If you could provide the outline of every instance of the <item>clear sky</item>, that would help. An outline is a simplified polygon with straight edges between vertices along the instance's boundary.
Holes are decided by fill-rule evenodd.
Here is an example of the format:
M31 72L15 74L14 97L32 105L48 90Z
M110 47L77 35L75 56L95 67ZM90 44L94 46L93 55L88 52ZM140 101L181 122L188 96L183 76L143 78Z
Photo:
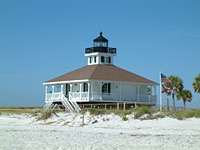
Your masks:
M124 1L110 0L103 0L99 1L93 0L61 0L57 1L47 0L28 0L1 0L0 5L0 105L43 105L45 88L42 83L57 76L87 65L87 60L84 54L84 48L92 46L92 40L99 35L101 29L104 35L109 41L109 46L117 48L117 55L114 61L115 65L150 79L159 83L159 72L161 71L166 75L176 75L183 79L185 88L190 89L193 93L192 84L195 76L200 73L200 0L170 0L166 1L162 0L128 0ZM187 106L200 107L200 94L193 94L193 101ZM183 105L181 100L177 105Z

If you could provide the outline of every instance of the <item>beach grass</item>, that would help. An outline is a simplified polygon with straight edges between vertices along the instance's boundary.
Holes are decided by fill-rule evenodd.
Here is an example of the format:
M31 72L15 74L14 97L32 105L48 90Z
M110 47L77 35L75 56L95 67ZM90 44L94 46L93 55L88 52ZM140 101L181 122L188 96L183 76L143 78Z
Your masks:
M167 117L174 118L181 120L194 117L196 118L200 118L200 110L195 109L183 111L176 112L170 111L161 111L150 108L152 107L146 106L141 106L139 107L126 110L118 109L103 109L89 108L85 108L80 111L81 114L88 112L92 115L97 115L112 114L119 115L124 121L128 120L127 115L133 115L133 118L136 119L145 120L149 120ZM24 106L26 107L20 106L0 106L0 115L5 114L30 114L38 117L38 120L44 120L49 118L54 112L58 113L59 112L64 112L62 111L53 111L55 112L49 111L42 111L42 107L40 106ZM155 113L160 112L157 114ZM145 114L145 118L144 116Z
M96 115L111 114L112 113L116 115L121 115L119 116L124 115L131 114L133 111L133 109L125 110L126 111L119 109L120 110L116 109L102 109L88 108L84 108L86 109L82 109L80 113L90 112L91 115Z
M42 106L0 106L0 109L41 109L44 107Z
M37 119L38 121L41 120L46 120L51 117L53 112L51 111L43 111L38 115Z
M181 111L177 112L169 111L170 112L165 112L166 116L178 119L179 120L181 120L189 118L194 118L192 117L196 118L200 118L200 110L193 109L191 110Z
M22 110L16 109L17 110L5 109L1 109L0 111L0 115L3 114L32 114L32 115L38 112L38 110L24 110L26 109Z

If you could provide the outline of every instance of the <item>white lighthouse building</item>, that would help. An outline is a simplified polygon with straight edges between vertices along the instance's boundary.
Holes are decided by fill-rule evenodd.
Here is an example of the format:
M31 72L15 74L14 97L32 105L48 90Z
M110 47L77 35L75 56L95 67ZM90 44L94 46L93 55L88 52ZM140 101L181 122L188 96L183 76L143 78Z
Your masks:
M93 47L87 48L85 50L85 55L88 60L88 64L83 67L50 80L43 83L46 87L45 94L45 108L52 109L58 105L62 106L66 109L70 111L79 111L80 109L79 104L92 103L133 103L150 105L154 105L157 103L156 88L157 83L155 82L135 74L118 67L114 65L114 56L116 56L116 48L108 47L108 40L103 36L101 31L99 37L93 40Z

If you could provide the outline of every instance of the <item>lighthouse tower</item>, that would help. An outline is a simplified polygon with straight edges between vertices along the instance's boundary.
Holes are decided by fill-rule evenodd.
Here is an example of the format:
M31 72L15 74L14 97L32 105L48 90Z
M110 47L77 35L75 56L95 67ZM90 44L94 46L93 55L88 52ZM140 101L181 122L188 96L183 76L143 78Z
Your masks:
M113 65L113 57L116 56L116 48L114 48L108 47L108 40L104 37L103 36L101 31L99 37L97 37L97 38L93 40L93 47L87 48L85 50L85 56L89 57L88 58L88 65L105 64L109 65Z

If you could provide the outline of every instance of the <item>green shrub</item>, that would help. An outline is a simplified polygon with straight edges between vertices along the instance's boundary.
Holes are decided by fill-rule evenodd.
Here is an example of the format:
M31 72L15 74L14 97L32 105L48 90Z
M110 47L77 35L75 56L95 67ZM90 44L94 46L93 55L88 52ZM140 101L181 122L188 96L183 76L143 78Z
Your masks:
M124 116L123 114L122 119L123 121L127 121L128 119L125 114Z

